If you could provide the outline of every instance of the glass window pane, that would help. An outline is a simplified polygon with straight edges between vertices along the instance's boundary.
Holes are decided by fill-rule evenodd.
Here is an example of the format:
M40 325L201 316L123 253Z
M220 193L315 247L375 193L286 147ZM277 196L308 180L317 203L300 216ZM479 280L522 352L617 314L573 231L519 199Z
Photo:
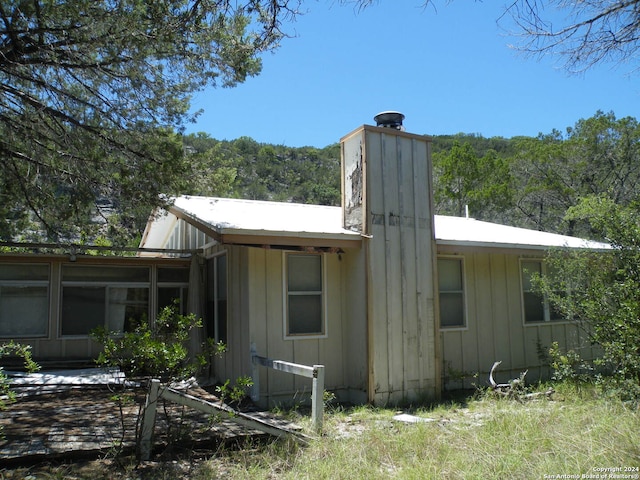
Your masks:
M99 326L105 326L106 291L105 287L63 287L62 306L62 320L61 335L88 335L91 330Z
M0 264L0 280L41 280L46 281L49 277L49 265L17 264Z
M455 259L438 259L438 275L440 291L462 291L463 289L461 260Z
M109 287L109 302L108 309L107 330L116 332L133 331L142 321L146 321L148 316L148 288L121 288Z
M288 291L301 292L322 291L321 255L299 255L293 254L288 256Z
M157 278L158 282L173 283L189 283L189 268L178 268L174 267L172 268L158 268L158 276Z
M223 343L228 343L227 292L227 259L226 255L219 255L211 258L207 262L207 271L206 294L207 301L206 308L206 328L207 336Z
M525 322L540 322L544 321L544 306L543 299L540 295L533 293L529 292L525 292L523 295L525 315Z
M226 255L222 255L224 256L217 257L217 279L216 277L217 285L217 291L218 299L227 299L227 274Z
M221 256L217 257L217 275L216 280L217 288L216 323L216 331L217 333L216 340L227 344L227 321L228 323L227 314L227 258L225 254Z
M289 334L293 335L300 334L324 334L323 329L321 301L321 295L293 295L289 297Z
M442 327L449 327L464 326L464 298L462 293L453 293L441 292L439 297L440 303L440 322Z
M38 336L46 335L48 322L48 288L44 286L0 286L0 336L5 337Z
M187 295L187 288L183 287L158 287L158 312L168 306L172 306L175 304L175 300L179 300L179 310L183 315L186 311Z
M533 289L532 285L531 278L533 274L541 274L541 262L537 261L523 261L521 265L522 265L523 279L523 291L530 291Z
M63 281L106 282L149 282L149 267L116 267L94 266L87 266L65 265L62 271Z

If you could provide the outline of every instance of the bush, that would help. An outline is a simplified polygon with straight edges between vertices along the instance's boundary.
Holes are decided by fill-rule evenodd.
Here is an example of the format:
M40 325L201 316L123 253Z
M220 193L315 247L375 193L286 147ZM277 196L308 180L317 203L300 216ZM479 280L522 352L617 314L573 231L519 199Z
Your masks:
M158 378L164 381L177 381L186 379L194 375L206 362L206 353L190 359L188 345L191 329L201 327L202 323L194 314L184 315L177 313L179 305L175 304L165 307L158 316L154 325L145 320L139 323L132 331L121 334L110 332L103 328L94 329L91 336L105 347L97 359L98 365L118 367L129 376ZM209 349L215 348L223 352L224 346L215 344L209 344Z

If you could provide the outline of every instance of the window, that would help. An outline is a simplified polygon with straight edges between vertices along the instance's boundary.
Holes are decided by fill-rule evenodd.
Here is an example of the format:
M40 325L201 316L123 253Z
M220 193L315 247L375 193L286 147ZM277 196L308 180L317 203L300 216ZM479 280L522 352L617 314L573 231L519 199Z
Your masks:
M7 338L17 338L46 336L49 317L49 265L13 264L0 264L0 337Z
M148 319L149 309L149 267L109 267L77 266L65 265L62 270L61 336L87 336L95 327L104 326L108 331L120 332L131 331L142 321Z
M463 260L460 258L438 258L438 276L439 294L440 324L442 328L465 327L465 306L463 272Z
M524 318L525 323L532 323L562 320L560 314L553 309L547 298L540 293L535 291L532 279L534 275L544 275L546 272L546 265L540 260L528 259L521 261L522 287L522 291Z
M214 257L207 261L207 323L206 327L208 337L213 338L218 342L222 342L226 344L228 340L227 335L227 258L225 253Z
M286 336L325 336L325 327L323 303L323 286L322 255L295 254L286 254Z
M173 305L177 299L179 302L179 313L186 314L188 306L188 294L189 272L189 268L163 267L159 267L157 271L158 313L165 307Z

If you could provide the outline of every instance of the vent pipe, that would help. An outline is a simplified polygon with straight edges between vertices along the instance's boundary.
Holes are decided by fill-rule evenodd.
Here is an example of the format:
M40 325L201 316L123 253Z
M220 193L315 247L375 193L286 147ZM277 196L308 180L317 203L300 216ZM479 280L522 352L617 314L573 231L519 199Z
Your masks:
M405 115L399 112L393 111L385 111L378 114L374 117L374 122L375 120L377 126L387 128L392 128L397 130L404 131L403 122Z

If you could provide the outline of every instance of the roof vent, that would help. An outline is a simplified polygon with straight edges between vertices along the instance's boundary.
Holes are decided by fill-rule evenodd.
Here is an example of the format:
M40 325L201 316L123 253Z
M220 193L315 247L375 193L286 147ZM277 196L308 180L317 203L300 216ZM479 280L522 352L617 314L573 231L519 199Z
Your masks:
M404 131L405 130L402 123L405 117L402 113L394 111L385 111L378 114L374 117L374 122L375 120L377 126L387 128L392 128L398 130Z

